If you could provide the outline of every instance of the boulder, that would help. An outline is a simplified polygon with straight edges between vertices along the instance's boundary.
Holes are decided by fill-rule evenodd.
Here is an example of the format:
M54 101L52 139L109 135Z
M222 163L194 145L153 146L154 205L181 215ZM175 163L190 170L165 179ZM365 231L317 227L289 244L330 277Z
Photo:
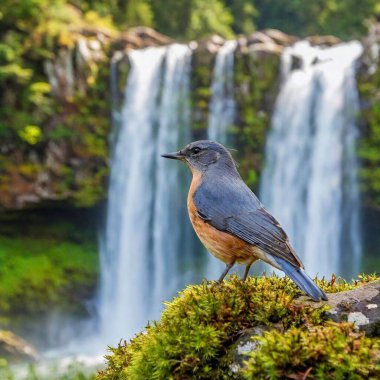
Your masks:
M261 32L270 38L275 42L280 45L287 46L291 45L297 41L298 39L297 37L290 35L287 34L279 30L275 29L266 29Z
M136 38L141 40L144 47L147 46L158 46L165 45L175 42L170 38L160 33L149 27L139 26L128 30L129 35Z
M314 35L306 38L310 43L312 45L333 46L342 42L338 37L331 35L319 36L321 35Z
M260 31L257 31L247 37L247 45L249 45L259 43L274 43L274 40L266 34Z
M279 56L282 54L284 47L273 42L269 43L259 43L249 46L249 52L254 54L258 56L269 55L274 55Z
M204 51L213 55L217 53L220 47L224 44L225 40L220 36L216 34L213 35L198 42L198 50L203 51Z

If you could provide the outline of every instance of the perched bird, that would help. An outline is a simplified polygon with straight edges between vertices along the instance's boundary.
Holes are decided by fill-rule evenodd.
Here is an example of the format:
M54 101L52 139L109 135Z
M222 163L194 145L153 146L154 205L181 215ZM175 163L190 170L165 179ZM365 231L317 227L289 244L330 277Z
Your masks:
M287 235L277 221L263 206L255 195L244 182L238 172L234 161L228 150L222 145L213 141L203 140L190 143L178 152L163 154L162 157L180 160L186 163L192 172L192 180L187 201L188 211L192 225L199 238L210 253L225 263L226 267L219 279L220 283L235 263L245 264L246 268L243 280L247 278L251 266L258 258L284 272L311 298L316 301L327 300L327 296L311 279L305 272L303 264L290 244Z

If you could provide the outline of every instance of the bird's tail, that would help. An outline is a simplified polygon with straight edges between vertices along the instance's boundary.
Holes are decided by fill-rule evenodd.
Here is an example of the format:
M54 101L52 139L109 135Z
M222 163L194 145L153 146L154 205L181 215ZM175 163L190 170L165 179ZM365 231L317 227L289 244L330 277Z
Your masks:
M283 259L278 257L274 257L276 261L284 272L289 277L297 284L299 288L303 291L311 298L315 301L328 300L327 296L312 280L305 272L302 268L298 268Z

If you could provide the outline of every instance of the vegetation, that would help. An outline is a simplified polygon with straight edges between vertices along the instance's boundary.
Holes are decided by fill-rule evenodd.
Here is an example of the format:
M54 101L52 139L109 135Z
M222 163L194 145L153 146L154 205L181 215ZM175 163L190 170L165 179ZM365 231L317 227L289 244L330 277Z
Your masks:
M94 292L98 275L98 257L94 225L91 221L92 216L88 214L87 218L79 217L77 213L68 213L61 209L60 213L49 212L49 218L42 212L24 212L22 218L16 213L1 217L0 240L0 321L3 326L8 327L21 323L25 323L25 317L31 318L45 314L57 309L76 314L85 314L85 302Z
M274 27L299 35L332 33L344 38L352 38L365 33L365 20L377 15L380 8L377 0L365 0L359 4L340 0L319 0L310 5L296 0L267 1L255 0L181 0L129 0L125 1L83 0L24 0L16 4L11 0L5 0L0 15L0 91L5 94L0 101L0 190L3 195L1 203L13 207L19 203L14 194L21 190L36 197L36 189L28 187L46 177L50 179L49 192L54 199L70 199L75 206L93 206L105 197L105 185L108 172L108 140L111 108L108 89L110 49L109 42L120 31L140 24L155 27L158 31L178 39L202 38L214 32L231 39L236 33L249 33L258 28ZM248 85L251 91L237 91L240 123L237 136L238 144L244 143L239 159L242 163L242 173L252 187L257 186L261 171L263 141L269 122L268 105L272 102L271 93L278 70L278 62L267 60L259 68L265 67L265 71L256 70L254 60L242 57L236 76L237 89ZM194 79L195 105L200 111L194 118L197 131L204 123L209 93L210 63L201 62L198 79ZM77 42L85 37L87 41L102 41L103 57L86 61L83 66L73 61L70 69L67 60L74 60L69 51L78 52ZM56 79L59 89L52 87L52 79L47 77L47 60L63 65L60 69L67 72ZM363 144L363 156L371 168L378 163L374 160L376 145L371 141ZM371 189L377 189L377 176L362 172ZM51 164L51 155L58 150L61 159ZM70 70L74 70L75 81L80 83L70 84Z
M82 10L93 10L102 16L111 15L114 23L120 27L139 25L143 24L154 27L161 32L176 38L198 38L214 32L227 36L233 33L251 33L254 29L271 28L278 28L285 32L303 36L314 34L333 34L346 39L358 36L366 32L364 21L379 14L379 2L375 0L364 0L359 3L352 0L318 0L310 4L294 0L185 0L181 1L169 0L127 0L122 2L114 0L107 2L100 0L77 0L73 2Z
M323 325L314 327L307 330L293 327L284 334L274 331L266 332L264 336L256 338L260 345L258 350L250 353L243 372L246 379L271 379L308 377L318 379L377 379L380 375L380 359L379 355L380 345L380 339L372 339L354 331L352 325L344 323L338 324L330 322Z
M181 379L185 378L218 379L242 379L242 374L231 371L233 356L230 349L239 336L246 330L259 325L270 326L276 324L289 331L282 339L286 342L290 342L288 350L293 353L297 348L296 337L298 333L301 338L310 334L310 338L318 338L320 330L326 338L336 333L337 341L325 347L326 351L317 353L319 361L314 364L319 372L327 376L331 373L331 367L340 356L341 344L347 342L354 346L351 351L345 351L344 361L357 354L359 358L346 365L342 370L354 369L359 371L355 366L360 359L363 366L360 371L368 369L368 373L374 373L369 364L377 352L378 340L371 341L359 335L354 335L352 326L325 324L325 306L315 309L308 306L301 306L294 303L294 298L300 295L298 288L288 278L266 277L250 277L245 283L235 276L221 285L211 282L205 282L200 285L187 287L179 296L167 304L160 321L147 326L146 331L136 336L129 342L120 343L118 347L111 349L111 354L107 356L108 368L99 374L98 380L125 379ZM317 282L327 293L350 289L375 278L367 275L359 281L349 284L334 278L329 282L323 280ZM250 358L245 370L245 375L249 378L277 378L275 377L256 377L253 369L256 358L260 356L261 349L256 355ZM269 333L264 338L267 343L262 346L263 357L271 355L269 346L275 338L280 340L281 334ZM296 356L288 357L289 363L287 370L292 371L302 370L304 364L296 361ZM329 363L325 356L333 351L336 352ZM267 373L274 374L269 361ZM330 366L324 366L322 362L328 362ZM309 354L305 347L305 357ZM312 342L311 347L317 343Z
M297 0L109 0L3 0L0 12L0 117L0 207L16 208L24 206L14 197L18 192L36 197L40 209L0 215L0 324L6 327L22 324L26 316L37 318L56 308L78 314L85 313L84 301L93 295L98 275L96 226L91 208L104 200L108 170L111 103L109 87L109 69L112 52L111 41L117 39L119 32L138 25L146 25L179 40L201 39L213 33L229 38L263 28L276 28L301 36L312 34L334 34L346 40L366 34L366 20L379 18L380 6L379 0L318 0L311 3ZM251 278L245 284L234 277L220 286L208 282L188 288L165 309L161 321L147 326L147 331L111 350L108 360L108 368L99 375L99 379L126 378L130 379L237 378L257 378L259 370L268 377L298 375L305 372L316 378L355 376L359 378L378 377L378 368L372 365L379 349L378 342L355 333L350 325L325 323L324 308L316 310L306 307L296 307L293 301L301 292L286 278ZM256 56L244 52L236 58L235 78L238 119L232 129L232 136L241 147L238 158L242 174L253 189L258 185L262 164L264 140L274 99L279 63L278 56ZM363 73L359 81L366 123L360 149L363 166L361 173L366 202L373 207L380 207L380 111L379 104L380 71L376 69L368 75ZM194 134L200 138L205 131L214 56L195 53L193 59L192 89ZM271 331L259 339L261 348L249 357L242 373L230 371L232 344L243 330L256 326L279 324L287 331L284 335ZM333 280L318 283L328 292L352 288L373 278L367 277L353 284ZM96 54L88 59L78 60L80 43L95 47ZM51 375L55 379L85 379L92 377L74 369L63 375ZM14 379L5 364L0 370L0 378ZM279 345L287 347L287 357L274 349ZM39 378L31 366L29 379ZM49 77L49 64L56 65ZM52 208L45 198L56 201ZM321 350L316 338L325 342Z

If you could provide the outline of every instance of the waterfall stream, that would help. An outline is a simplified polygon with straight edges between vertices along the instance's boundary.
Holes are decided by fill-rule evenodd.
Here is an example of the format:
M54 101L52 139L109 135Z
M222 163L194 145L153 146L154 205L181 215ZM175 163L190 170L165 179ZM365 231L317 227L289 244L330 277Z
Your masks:
M207 133L207 138L218 142L228 146L228 128L232 126L234 122L235 112L234 87L234 54L237 47L237 40L228 40L219 49L215 58L211 88L211 97L209 107ZM224 268L224 264L215 258L210 253L206 252L208 262L207 277L210 279L218 279Z
M213 77L211 87L211 99L209 108L208 127L208 137L210 140L217 141L223 144L227 144L228 128L233 124L235 113L234 90L234 55L237 45L237 41L233 40L225 42L223 46L219 49L215 59L215 63L213 73Z
M189 88L191 49L185 45L174 44L168 47L150 48L129 52L129 58L131 67L126 87L125 100L121 117L121 124L112 161L106 228L103 240L101 255L102 276L101 280L100 311L101 334L109 342L117 342L121 336L127 338L145 326L148 320L158 317L164 300L169 299L184 282L189 279L181 269L186 256L185 239L190 250L192 237L183 239L184 235L190 235L191 231L185 212L185 200L184 181L178 164L160 158L160 153L175 150L184 142L189 131ZM182 250L183 255L177 254Z
M177 162L162 159L159 154L175 150L192 139L190 97L191 62L192 50L186 45L174 44L166 47L148 48L129 52L130 70L126 87L124 105L118 120L120 124L112 158L106 227L102 241L101 258L101 287L99 309L102 341L114 345L121 337L128 338L143 328L148 321L159 317L163 301L169 299L189 282L198 282L203 278L216 279L223 265L201 249L189 223L186 207L186 197L190 178L186 168ZM357 272L361 249L359 226L359 198L356 178L358 165L355 152L357 133L355 118L359 106L355 80L355 62L362 50L361 45L355 42L324 49L301 42L285 49L282 59L282 82L272 119L272 127L267 140L266 161L261 187L261 199L283 225L304 262L309 273L329 275L333 272L346 275ZM235 109L233 90L235 41L228 41L220 48L216 57L212 81L207 134L209 138L228 144L228 127L233 124Z
M261 187L261 200L280 222L288 233L291 241L304 263L308 273L330 276L334 273L348 277L358 273L361 251L359 220L359 198L357 180L358 164L355 151L357 135L356 118L359 108L355 77L355 62L362 52L362 47L357 41L328 48L312 47L306 42L300 42L285 49L282 58L282 83L272 118L272 127L268 137L265 155L266 161Z

